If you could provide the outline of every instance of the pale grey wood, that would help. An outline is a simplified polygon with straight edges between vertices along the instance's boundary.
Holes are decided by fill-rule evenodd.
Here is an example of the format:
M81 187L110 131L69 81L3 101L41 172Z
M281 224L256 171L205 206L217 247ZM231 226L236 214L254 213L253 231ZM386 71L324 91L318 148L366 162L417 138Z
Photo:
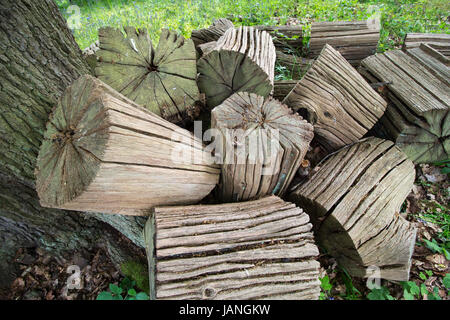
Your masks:
M445 34L423 33L408 33L405 37L403 47L405 49L409 49L413 48L418 47L423 43L428 45L442 54L446 56L450 56L450 34Z

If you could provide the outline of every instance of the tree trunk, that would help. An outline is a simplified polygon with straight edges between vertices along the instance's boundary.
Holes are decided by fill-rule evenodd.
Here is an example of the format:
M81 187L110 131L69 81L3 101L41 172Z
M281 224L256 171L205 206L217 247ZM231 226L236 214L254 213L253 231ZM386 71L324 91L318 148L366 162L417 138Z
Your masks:
M314 241L308 216L298 207L273 196L254 201L232 204L208 205L156 208L145 228L145 234L149 263L151 298L156 299L317 299L320 291L319 272L319 263L315 260L319 253Z
M208 107L213 108L221 103L235 92L251 92L263 96L267 96L273 91L274 73L274 69L276 56L275 49L270 35L266 32L255 29L251 27L241 27L236 29L232 28L228 29L222 37L218 40L214 49L204 56L198 61L198 85L201 92L205 93Z
M428 46L422 45L421 47L410 49L405 52L398 49L366 58L361 63L363 70L378 81L387 82L387 96L390 101L385 113L378 123L379 127L386 133L388 138L394 141L414 162L425 163L446 160L450 157L450 101L449 59Z
M218 182L220 169L212 164L207 164L209 154L205 153L202 142L186 130L180 128L139 106L96 78L87 75L79 78L65 91L50 118L38 158L36 172L38 194L44 207L133 215L147 215L147 210L155 206L196 203L208 195Z
M422 43L426 44L442 54L448 57L450 56L450 34L413 33L408 33L405 37L403 47L404 50L419 47Z
M283 102L296 111L306 112L309 122L313 124L316 141L326 150L330 152L357 141L367 133L384 113L387 104L383 99L349 63L343 58L341 54L329 45L325 45L320 55L314 62L305 75L288 95Z
M392 142L371 137L342 149L320 164L318 169L307 182L298 187L288 198L305 210L310 216L315 229L318 242L332 255L353 275L362 277L371 275L370 271L373 266L380 268L380 277L388 280L408 281L412 254L415 244L416 228L397 213L412 188L415 176L414 164Z
M2 241L0 252L0 286L4 286L14 277L15 267L12 260L12 256L20 246L39 246L57 256L62 255L64 251L89 249L101 242L107 246L115 262L130 258L130 251L124 249L118 241L118 233L107 225L93 218L94 215L85 216L75 212L41 208L36 193L33 173L39 148L42 140L48 116L64 89L74 80L83 74L89 73L89 68L81 56L81 52L54 2L50 0L33 1L29 0L3 0L0 5L0 69L2 76L0 84L0 174L0 237ZM132 218L119 220L113 217L104 218L102 214L95 214L119 228L138 244L142 241L135 235L141 231L142 220Z
M313 127L300 116L294 113L286 106L271 98L266 99L255 94L243 92L235 94L213 109L211 116L211 127L219 130L220 134L217 138L220 147L219 154L222 165L221 181L219 185L219 197L225 202L232 202L256 199L269 194L283 195L294 177L303 160L313 136Z

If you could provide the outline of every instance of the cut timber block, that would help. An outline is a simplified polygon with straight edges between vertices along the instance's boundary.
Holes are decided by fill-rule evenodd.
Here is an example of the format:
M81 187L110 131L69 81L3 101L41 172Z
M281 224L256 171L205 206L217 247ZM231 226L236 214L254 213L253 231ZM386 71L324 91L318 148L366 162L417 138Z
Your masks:
M292 54L286 54L281 51L276 50L276 63L281 66L286 68L287 74L293 79L301 79L313 62L313 59L309 59L305 58Z
M291 25L273 26L262 25L258 26L253 26L259 30L268 32L272 37L274 44L277 49L292 52L301 53L303 46L303 29L301 25Z
M376 266L380 269L379 278L402 281L408 280L411 263L411 257L414 249L416 234L416 228L397 213L412 188L415 176L414 165L399 148L390 141L372 137L343 148L319 165L318 169L307 182L301 185L289 195L289 200L294 202L309 214L313 223L317 240L352 276L369 277Z
M421 43L426 44L442 54L448 57L450 56L450 34L445 34L423 33L408 33L405 37L403 47L404 50L419 47Z
M196 64L196 51L192 41L164 28L160 36L158 46L155 50L146 30L142 29L137 30L133 27L125 27L126 38L120 30L109 27L99 28L99 39L100 49L96 53L98 60L95 73L98 78L125 96L156 114L174 123L181 122L187 119L187 109L192 108L194 104L199 98L198 88L196 82L197 71Z
M273 91L274 74L274 70L276 55L275 48L269 33L250 27L239 27L238 29L232 28L228 29L225 33L217 42L214 49L200 58L197 65L199 74L198 79L198 84L200 91L206 95L206 100L208 107L213 108L221 103L235 92L251 92L266 97Z
M271 98L266 99L253 93L240 92L235 94L213 109L211 115L211 127L221 132L215 143L220 147L219 160L222 165L221 181L219 185L219 197L225 202L232 202L256 199L269 194L283 195L295 175L303 160L313 136L313 127L300 116L278 101Z
M274 81L274 87L273 98L279 101L283 101L285 98L292 90L295 87L299 80L278 80Z
M191 34L191 38L197 48L199 45L211 42L216 41L230 28L234 28L233 23L229 20L225 18L219 18L221 19L214 20L211 26L205 29L193 30Z
M305 75L282 102L302 114L306 113L309 122L313 124L316 140L328 152L334 151L344 146L357 141L367 133L384 113L386 106L386 102L344 58L341 54L329 45L325 45L320 55L313 63Z
M148 259L151 299L215 299L219 300L282 299L318 299L320 291L319 270L320 265L315 259L320 254L314 242L308 215L294 205L286 202L275 196L271 196L259 200L230 204L169 207L155 208L146 225L144 231Z
M311 26L311 33L309 45L308 57L315 58L319 55L324 45L329 44L339 51L344 58L353 66L358 66L361 60L371 55L375 54L380 36L380 21L375 19L364 21L349 21L327 22L313 22Z
M387 97L390 102L384 115L380 120L377 126L383 129L389 139L393 140L407 155L411 160L417 163L426 163L450 159L450 71L449 66L450 60L427 45L422 45L417 48L410 49L405 52L400 50L393 50L366 58L360 63L363 70L378 81L387 83Z
M210 193L218 182L220 170L217 166L205 163L209 155L203 149L203 144L190 133L140 107L96 78L87 75L79 78L65 91L51 115L37 161L36 176L36 187L42 206L81 211L88 211L134 215L147 215L147 210L157 205L194 204Z

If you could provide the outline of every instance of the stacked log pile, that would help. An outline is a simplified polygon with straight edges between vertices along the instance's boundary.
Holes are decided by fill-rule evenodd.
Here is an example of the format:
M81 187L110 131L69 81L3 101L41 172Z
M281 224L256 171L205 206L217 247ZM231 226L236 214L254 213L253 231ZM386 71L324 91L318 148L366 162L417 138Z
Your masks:
M383 54L379 54L366 58L361 64L363 73L374 81L387 82L387 96L391 103L389 105L378 126L386 136L394 141L414 162L423 163L450 159L450 80L449 59L425 44L419 47L405 51L397 50L388 51Z
M150 278L150 296L154 299L317 299L320 291L319 270L319 263L315 260L319 253L314 241L308 216L301 209L274 196L258 200L232 204L185 206L161 208L155 208L145 227L145 236Z
M450 56L450 34L442 34L420 33L407 33L404 40L403 49L405 50L418 47L422 44L426 44L447 57Z

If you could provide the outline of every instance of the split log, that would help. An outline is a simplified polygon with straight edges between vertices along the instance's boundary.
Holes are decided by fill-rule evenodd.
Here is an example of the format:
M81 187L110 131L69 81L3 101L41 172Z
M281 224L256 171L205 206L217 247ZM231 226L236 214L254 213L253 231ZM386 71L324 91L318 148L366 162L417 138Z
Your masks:
M288 95L283 102L296 111L307 114L308 121L313 124L317 142L326 150L330 152L357 141L364 136L369 129L373 126L384 113L386 106L386 102L342 56L339 52L326 44L320 55L315 61L305 75Z
M261 25L259 26L253 26L262 31L266 31L272 36L273 42L277 49L284 51L294 52L301 53L303 46L303 30L302 26L298 25L294 25L272 26Z
M405 37L403 47L404 50L419 47L421 43L426 44L447 57L450 56L450 34L443 34L421 33L408 33Z
M353 66L358 66L361 60L371 55L375 54L380 36L380 23L378 19L363 21L349 21L327 22L313 22L311 26L311 33L309 45L308 57L315 58L319 55L324 45L328 44L332 46L341 53L344 58Z
M306 72L313 63L313 59L309 59L305 58L292 54L286 54L278 50L276 52L276 63L281 66L285 67L288 73L292 79L301 79Z
M216 166L206 164L206 155L201 142L190 133L140 107L99 80L87 75L79 78L65 91L51 115L37 161L36 176L37 191L42 206L82 211L88 211L134 215L146 215L145 210L157 205L184 204L196 203L208 194L215 186L218 180L220 170Z
M235 92L251 92L263 96L267 96L273 91L274 74L274 70L276 55L275 49L270 35L266 32L255 29L251 27L239 27L238 29L232 28L228 29L222 37L217 42L214 50L203 56L198 62L198 85L201 92L205 93L207 105L211 108L218 105Z
M233 95L211 111L211 126L220 132L219 138L219 160L222 164L221 181L219 185L219 197L225 202L245 201L251 199L256 199L269 194L283 195L288 187L303 160L313 136L313 127L300 116L294 113L286 106L271 98L266 99L255 94L243 92Z
M361 65L371 76L379 81L387 82L387 96L390 102L383 117L379 121L378 126L386 133L387 137L395 142L414 162L423 163L445 160L450 157L450 95L449 60L426 45L406 51L394 50L369 57L362 61Z
M345 267L350 274L361 277L370 276L370 267L376 266L381 269L380 278L402 281L408 280L411 263L411 258L415 243L416 228L397 213L412 188L415 176L414 164L390 141L372 137L342 149L326 160L309 180L290 194L289 199L305 210L310 216L315 229L318 242Z
M280 80L274 82L274 87L273 98L279 101L283 101L287 95L291 92L298 82L298 80Z
M294 205L274 196L270 196L259 200L232 204L207 205L155 208L145 227L144 234L146 243L150 278L150 299L215 299L219 300L234 299L306 299L317 300L320 292L319 263L315 260L319 253L314 241L308 215Z
M191 34L191 38L193 41L196 47L203 44L216 41L230 28L234 28L233 23L229 20L225 18L219 18L221 19L214 20L211 26L205 29L193 30Z
M133 27L125 27L126 38L119 29L108 27L99 29L99 38L100 48L97 52L98 61L95 71L97 77L125 96L156 114L172 122L181 122L187 118L186 110L190 108L199 97L196 81L197 70L196 65L196 52L192 40L183 38L172 31L165 29L161 33L158 45L155 51L145 28L137 30Z

